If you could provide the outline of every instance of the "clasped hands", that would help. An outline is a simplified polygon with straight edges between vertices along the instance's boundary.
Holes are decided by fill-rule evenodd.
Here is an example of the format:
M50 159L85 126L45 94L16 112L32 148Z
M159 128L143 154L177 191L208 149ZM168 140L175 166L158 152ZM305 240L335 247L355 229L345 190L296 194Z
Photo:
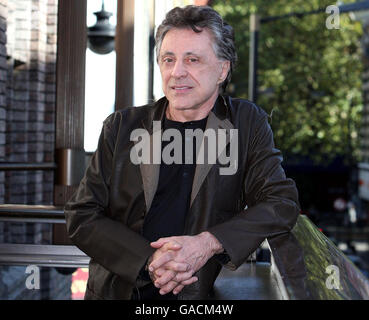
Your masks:
M194 274L215 254L221 253L224 249L218 240L210 232L203 232L194 236L178 236L161 238L150 244L153 248L157 249L149 259L148 264L148 269L151 279L156 287L160 289L159 293L163 295L172 292L177 295L184 287L197 281L198 279Z

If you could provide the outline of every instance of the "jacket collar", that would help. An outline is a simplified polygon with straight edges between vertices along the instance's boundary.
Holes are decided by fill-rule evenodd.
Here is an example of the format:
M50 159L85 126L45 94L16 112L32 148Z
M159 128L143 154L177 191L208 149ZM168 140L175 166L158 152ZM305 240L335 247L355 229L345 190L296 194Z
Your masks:
M168 101L166 97L162 97L150 107L148 115L145 119L142 120L142 124L144 128L148 131L150 135L153 133L153 121L161 121L163 120L165 116L165 112L168 105Z
M153 133L153 121L161 121L164 119L167 106L168 106L168 99L164 96L152 105L146 118L142 120L143 127L151 134ZM226 97L219 95L214 105L209 114L213 113L219 121L225 121L227 118L230 122L230 111L226 101ZM230 125L226 120L228 126Z

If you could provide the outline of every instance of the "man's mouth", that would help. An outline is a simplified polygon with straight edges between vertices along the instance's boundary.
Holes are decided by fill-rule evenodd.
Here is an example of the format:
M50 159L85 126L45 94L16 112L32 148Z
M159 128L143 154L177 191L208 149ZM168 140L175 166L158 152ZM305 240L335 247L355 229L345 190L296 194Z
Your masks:
M190 86L172 86L171 88L174 90L179 91L183 91L188 90L193 88Z

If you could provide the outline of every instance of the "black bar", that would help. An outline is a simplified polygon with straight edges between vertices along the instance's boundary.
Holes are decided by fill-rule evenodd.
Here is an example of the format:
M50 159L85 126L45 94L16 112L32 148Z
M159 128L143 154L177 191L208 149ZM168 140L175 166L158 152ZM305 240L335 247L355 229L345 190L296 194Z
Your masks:
M0 171L5 171L34 170L55 170L58 166L54 163L11 163L3 162L1 163L0 164Z

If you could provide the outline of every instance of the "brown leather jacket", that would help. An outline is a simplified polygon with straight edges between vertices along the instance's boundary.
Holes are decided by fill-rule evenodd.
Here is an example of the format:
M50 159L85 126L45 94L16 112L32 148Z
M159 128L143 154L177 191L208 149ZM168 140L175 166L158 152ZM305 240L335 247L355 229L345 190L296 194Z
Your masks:
M165 97L155 103L141 107L131 107L114 113L105 120L97 149L76 193L66 206L65 211L68 233L74 244L91 257L86 295L84 299L130 299L133 288L137 285L136 281L140 270L154 250L141 234L144 219L149 209L157 187L160 164L147 164L135 165L130 160L130 151L134 143L130 139L131 131L137 128L145 128L152 136L153 132L153 120L162 120L168 102ZM222 244L231 260L224 266L234 269L241 265L251 253L255 251L265 238L290 231L296 222L299 211L298 196L295 184L291 179L287 179L281 166L282 158L280 151L275 149L272 132L268 122L268 116L263 110L246 100L220 96L208 117L207 128L238 129L238 171L232 175L219 175L220 162L212 165L197 164L193 184L190 209L186 218L185 234L194 235L206 230L212 233ZM179 295L179 299L206 299L222 266L221 259L214 255L196 274L199 280L193 284L185 287Z

